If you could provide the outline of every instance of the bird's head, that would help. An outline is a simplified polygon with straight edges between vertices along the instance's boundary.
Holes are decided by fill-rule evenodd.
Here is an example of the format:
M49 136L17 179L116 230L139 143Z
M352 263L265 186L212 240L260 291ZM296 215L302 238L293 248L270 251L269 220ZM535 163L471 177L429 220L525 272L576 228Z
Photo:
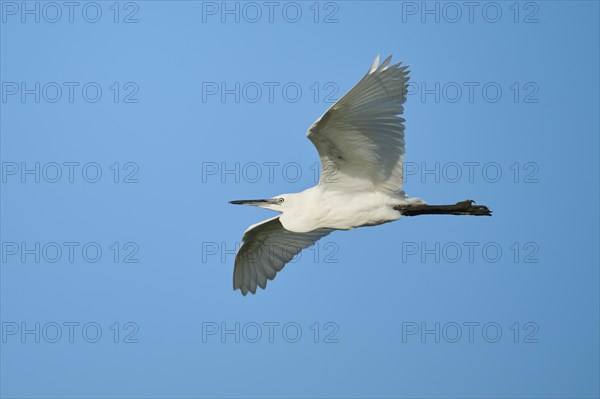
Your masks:
M229 204L241 205L245 205L256 206L267 209L273 210L279 212L284 212L289 206L292 201L292 195L288 194L282 194L271 198L266 199L250 200L240 200L230 201Z

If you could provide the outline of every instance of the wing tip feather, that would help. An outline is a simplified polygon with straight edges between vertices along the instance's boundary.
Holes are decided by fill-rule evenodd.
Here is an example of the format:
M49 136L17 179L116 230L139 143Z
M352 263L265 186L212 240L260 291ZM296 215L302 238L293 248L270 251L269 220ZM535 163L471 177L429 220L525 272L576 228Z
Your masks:
M368 73L370 74L376 71L379 65L380 55L381 54L377 54L370 68Z
M368 74L372 74L379 73L383 72L387 70L397 71L401 73L403 77L407 77L410 71L409 69L410 65L405 64L401 61L390 66L393 57L392 55L388 56L380 65L379 63L380 59L380 55L378 53L374 61L369 70Z

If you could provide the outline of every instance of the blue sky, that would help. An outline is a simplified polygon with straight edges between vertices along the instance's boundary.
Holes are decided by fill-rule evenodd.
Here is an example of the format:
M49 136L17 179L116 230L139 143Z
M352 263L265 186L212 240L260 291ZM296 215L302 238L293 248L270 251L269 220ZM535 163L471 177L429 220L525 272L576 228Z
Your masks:
M557 397L590 398L599 396L599 91L599 4L593 1L485 2L320 2L228 2L164 1L59 3L2 1L0 30L1 288L0 396L10 398L40 397L291 397ZM364 75L377 53L410 64L411 91L406 104L405 192L433 203L451 203L469 198L493 208L493 218L422 216L376 227L331 234L290 264L264 290L246 298L231 290L235 248L248 225L272 216L271 211L230 206L226 201L300 191L316 183L319 158L304 133L314 120Z

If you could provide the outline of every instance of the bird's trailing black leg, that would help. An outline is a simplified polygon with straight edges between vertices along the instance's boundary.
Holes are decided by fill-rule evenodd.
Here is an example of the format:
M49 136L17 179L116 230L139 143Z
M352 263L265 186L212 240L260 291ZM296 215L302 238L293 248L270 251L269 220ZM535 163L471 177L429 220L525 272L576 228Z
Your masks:
M439 205L417 204L395 205L394 209L402 213L403 216L413 216L430 214L455 215L491 216L492 211L490 211L486 205L474 205L474 200L465 200L452 205Z

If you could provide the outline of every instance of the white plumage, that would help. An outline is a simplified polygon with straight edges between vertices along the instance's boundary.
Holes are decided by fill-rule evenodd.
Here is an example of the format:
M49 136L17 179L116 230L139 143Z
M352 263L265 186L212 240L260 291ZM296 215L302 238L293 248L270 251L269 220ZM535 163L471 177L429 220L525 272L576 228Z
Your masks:
M238 201L233 203L255 205L283 212L281 216L250 226L244 234L241 246L236 256L234 272L234 289L240 289L244 295L249 291L255 294L257 285L264 289L266 285L295 255L335 229L345 230L366 225L374 225L397 220L401 213L381 204L391 205L406 201L402 186L402 165L404 153L404 119L399 116L403 111L408 79L407 66L400 67L400 63L390 66L391 56L380 64L378 55L369 70L360 82L330 108L309 128L307 136L317 148L321 161L323 174L318 185L300 193L277 196L270 201Z

